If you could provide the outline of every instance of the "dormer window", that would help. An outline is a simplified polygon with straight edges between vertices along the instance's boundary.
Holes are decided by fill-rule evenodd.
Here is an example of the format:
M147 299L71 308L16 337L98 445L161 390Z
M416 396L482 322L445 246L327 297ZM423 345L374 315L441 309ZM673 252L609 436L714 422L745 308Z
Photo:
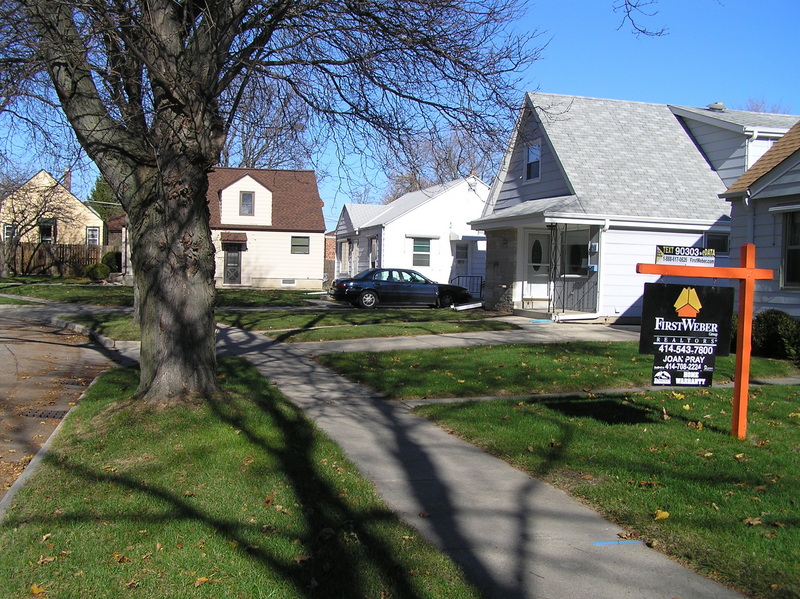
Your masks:
M245 216L254 216L254 192L250 191L241 191L240 194L240 207L239 214Z
M538 181L540 177L541 149L541 140L536 140L526 147L525 181Z

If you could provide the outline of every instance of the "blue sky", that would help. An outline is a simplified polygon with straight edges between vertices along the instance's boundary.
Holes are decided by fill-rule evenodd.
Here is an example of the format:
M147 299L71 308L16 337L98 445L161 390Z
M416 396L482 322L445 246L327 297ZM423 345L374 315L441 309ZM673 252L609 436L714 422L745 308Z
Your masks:
M540 57L525 70L519 91L520 103L525 91L530 91L679 105L703 106L720 101L730 108L743 108L750 98L764 100L768 106L777 105L794 114L800 114L800 37L796 33L800 18L800 0L660 0L649 8L659 13L640 21L651 29L667 28L667 34L657 38L634 35L626 23L620 27L621 15L613 11L613 5L621 0L530 0L526 15L515 25L522 30L539 30L539 45L547 44ZM336 165L326 165L332 176L321 182L320 189L328 229L334 226L342 207L349 200L336 176ZM82 199L88 195L96 176L96 169L75 173L73 191ZM28 170L35 171L48 165L30 164Z
M622 16L612 9L617 0L533 0L518 27L522 30L539 30L538 44L546 46L539 59L526 68L520 90L520 103L525 91L529 91L702 107L721 100L728 108L744 108L750 98L764 100L768 106L780 106L785 111L800 115L800 38L796 33L800 20L800 0L660 0L648 9L658 14L642 18L641 23L651 29L667 28L667 34L660 37L635 36L628 24L620 25ZM322 182L320 191L326 205L325 214L328 230L334 226L347 197L337 191L338 181Z
M642 18L642 23L652 28L667 28L667 35L657 38L633 35L628 24L619 29L621 15L611 9L617 0L533 0L522 24L542 31L540 40L549 42L540 60L532 64L525 73L525 85L544 92L669 104L702 106L721 100L730 108L743 108L749 98L764 99L768 105L779 104L792 113L800 114L800 80L798 76L800 4L797 0L660 0L650 8L659 11L655 16Z

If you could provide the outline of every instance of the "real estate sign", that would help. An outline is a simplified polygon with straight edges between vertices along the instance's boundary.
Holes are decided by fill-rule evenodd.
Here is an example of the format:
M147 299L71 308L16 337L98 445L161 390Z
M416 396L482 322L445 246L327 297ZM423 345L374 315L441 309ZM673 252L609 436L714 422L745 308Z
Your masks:
M654 354L652 385L670 386L711 386L716 356L729 355L730 347L734 291L732 287L690 286L672 284L646 283L645 287L639 352L645 354Z
M680 246L667 246L657 245L656 250L655 264L669 264L693 266L715 266L715 249Z

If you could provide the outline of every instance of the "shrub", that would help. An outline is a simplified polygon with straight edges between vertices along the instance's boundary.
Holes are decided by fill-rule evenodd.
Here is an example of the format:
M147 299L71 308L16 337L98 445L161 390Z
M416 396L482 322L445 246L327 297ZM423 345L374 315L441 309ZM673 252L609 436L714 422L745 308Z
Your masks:
M800 326L797 321L788 314L776 309L768 309L756 315L753 321L752 340L752 351L754 355L773 358L797 360L800 356Z
M101 260L102 264L108 266L111 272L121 272L122 260L122 255L120 251L109 251L103 255Z
M111 270L106 264L100 263L96 263L89 266L86 270L86 276L93 281L97 281L105 279L109 276Z

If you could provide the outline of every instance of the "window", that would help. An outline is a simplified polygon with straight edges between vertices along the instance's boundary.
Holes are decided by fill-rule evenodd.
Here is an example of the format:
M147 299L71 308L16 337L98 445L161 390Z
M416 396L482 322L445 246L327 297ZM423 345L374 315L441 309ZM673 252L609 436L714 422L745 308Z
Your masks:
M240 194L240 215L249 216L254 216L254 192L246 191L241 191Z
M3 240L7 241L12 240L16 233L16 226L11 224L3 224Z
M704 248L709 249L714 249L716 255L727 255L729 252L729 235L726 233L704 233Z
M541 150L541 144L540 140L536 140L533 144L527 146L526 153L526 162L525 181L535 181L539 180L540 176Z
M786 287L800 287L800 212L788 212L785 214L784 249L782 271L782 284Z
M415 266L430 266L430 239L414 238L413 241L413 257L412 264Z
M564 231L564 244L561 263L562 274L584 276L588 274L589 239L590 233L588 229L582 230L579 229L574 231Z
M310 254L310 238L308 237L293 236L291 239L291 254Z
M86 245L99 245L100 229L99 227L86 227Z
M55 243L56 229L56 224L55 219L39 219L39 227L40 243L44 244Z
M377 237L371 237L370 240L370 254L369 259L370 267L374 268L378 266L378 242Z

